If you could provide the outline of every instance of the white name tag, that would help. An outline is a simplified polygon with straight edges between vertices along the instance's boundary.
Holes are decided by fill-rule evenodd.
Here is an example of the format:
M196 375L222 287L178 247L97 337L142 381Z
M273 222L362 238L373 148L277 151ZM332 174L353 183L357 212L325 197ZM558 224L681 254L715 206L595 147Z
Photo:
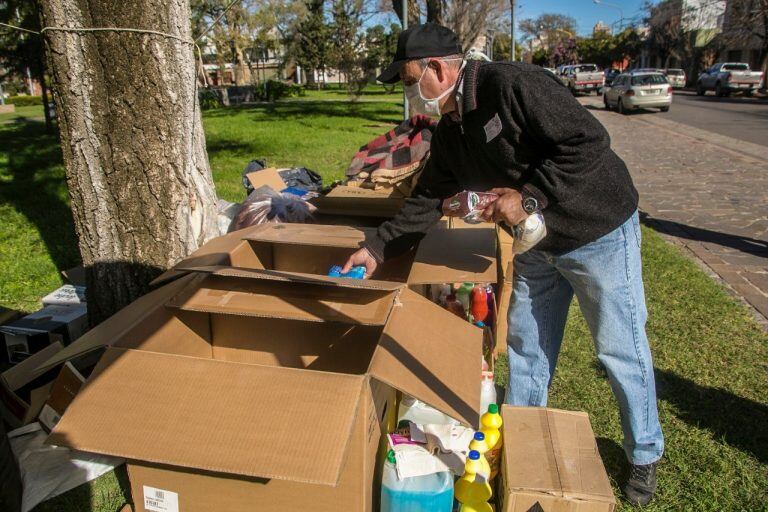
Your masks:
M502 129L502 124L497 113L485 124L484 128L486 136L486 142L489 142L499 135Z

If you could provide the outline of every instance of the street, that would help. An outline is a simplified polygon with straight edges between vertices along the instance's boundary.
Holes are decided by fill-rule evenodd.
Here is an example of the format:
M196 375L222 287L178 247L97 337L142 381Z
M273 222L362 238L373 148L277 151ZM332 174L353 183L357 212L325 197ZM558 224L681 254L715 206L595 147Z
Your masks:
M710 92L703 97L697 96L694 92L686 91L674 91L672 107L669 112L659 114L663 118L735 138L762 145L768 146L768 101L740 96L734 96L723 98L717 98Z
M693 254L763 317L768 317L768 104L749 99L704 97L677 92L669 115L651 111L640 111L627 116L605 110L600 97L580 96L579 100L608 130L613 148L627 163L640 194L640 206L654 226L669 235ZM735 133L744 135L734 139Z

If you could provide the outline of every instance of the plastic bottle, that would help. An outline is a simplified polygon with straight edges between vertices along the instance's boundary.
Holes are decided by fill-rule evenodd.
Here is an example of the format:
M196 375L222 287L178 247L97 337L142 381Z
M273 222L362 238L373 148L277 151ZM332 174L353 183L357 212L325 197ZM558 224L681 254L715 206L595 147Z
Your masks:
M472 321L476 323L480 322L484 323L489 314L487 293L485 287L478 285L471 290L470 307L470 313L472 317Z
M488 406L488 411L480 417L481 430L485 435L486 441L489 446L489 450L485 455L491 467L491 479L495 478L499 471L501 459L501 450L503 443L501 428L503 422L496 403L493 403Z
M462 318L466 318L466 313L464 308L457 298L455 294L451 294L447 297L445 306L447 310L456 315Z
M480 403L481 403L480 414L488 410L488 408L491 404L495 404L497 399L497 394L495 385L493 372L487 371L482 372Z
M422 402L408 395L404 395L400 403L398 411L398 425L405 420L421 425L428 424L454 425L459 423L450 417Z
M480 461L481 454L475 450L470 450L466 461L464 474L457 481L455 487L455 496L457 500L461 505L460 510L466 512L492 512L492 507L487 503L492 495L492 490L487 480L482 474L482 464Z
M486 478L490 479L491 470L490 466L485 456L485 454L489 449L488 445L485 439L485 435L481 432L475 432L472 440L469 445L469 449L477 451L480 455L480 460L482 467L482 472Z
M354 266L350 271L346 273L342 273L342 267L338 265L333 265L328 273L328 277L342 277L358 279L364 279L366 272L366 267L362 266Z
M382 477L381 500L381 512L450 512L453 504L453 479L450 472L444 472L421 476L399 479L396 470L396 461L394 451L389 449L385 463Z
M474 283L466 282L461 284L459 288L456 292L456 299L460 302L463 307L465 312L469 312L470 308L470 296L472 291L474 287Z

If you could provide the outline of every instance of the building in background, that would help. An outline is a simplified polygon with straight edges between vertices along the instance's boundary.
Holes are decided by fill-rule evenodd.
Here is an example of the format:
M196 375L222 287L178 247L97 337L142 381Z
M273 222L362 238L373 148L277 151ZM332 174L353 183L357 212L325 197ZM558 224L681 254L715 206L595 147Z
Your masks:
M747 14L750 10L765 9L764 5L759 7L759 0L729 0L724 10L722 27L723 31L722 38L723 47L718 59L723 61L748 63L753 70L765 70L767 62L761 62L761 52L762 40L754 34L765 34L768 28L763 25L759 16L751 16Z
M611 28L601 20L594 25L593 30L593 37L610 36L612 32Z

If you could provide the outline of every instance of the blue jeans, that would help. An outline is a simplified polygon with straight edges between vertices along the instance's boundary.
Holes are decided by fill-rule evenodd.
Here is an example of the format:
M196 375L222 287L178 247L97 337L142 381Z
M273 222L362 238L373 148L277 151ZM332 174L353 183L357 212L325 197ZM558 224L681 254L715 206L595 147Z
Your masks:
M641 271L641 235L638 215L636 211L622 226L593 242L565 254L557 255L533 249L515 257L513 295L508 315L509 321L508 349L510 378L505 400L509 404L527 406L545 406L561 345L569 308L574 292L593 338L598 358L607 372L610 384L619 406L626 455L633 464L647 464L657 461L663 453L664 440L658 416L652 359L645 331L647 314Z

